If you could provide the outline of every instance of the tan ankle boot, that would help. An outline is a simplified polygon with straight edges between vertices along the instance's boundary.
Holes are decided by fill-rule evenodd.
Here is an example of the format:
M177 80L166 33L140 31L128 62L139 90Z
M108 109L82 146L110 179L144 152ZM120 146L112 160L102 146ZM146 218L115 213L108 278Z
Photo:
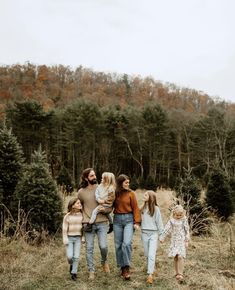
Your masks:
M103 271L106 273L110 273L110 270L108 262L105 262L103 266Z

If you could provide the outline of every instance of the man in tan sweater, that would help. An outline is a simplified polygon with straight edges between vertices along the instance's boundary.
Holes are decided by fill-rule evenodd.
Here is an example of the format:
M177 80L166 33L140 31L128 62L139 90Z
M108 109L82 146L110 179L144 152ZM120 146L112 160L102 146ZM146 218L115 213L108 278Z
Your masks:
M110 271L109 266L107 260L108 249L107 242L108 220L106 215L99 213L96 218L95 223L92 224L92 228L90 232L85 232L86 246L86 256L89 273L89 279L92 280L95 278L95 270L93 258L94 247L94 243L95 235L97 235L98 239L99 246L101 254L101 262L104 272L109 273ZM92 168L87 168L82 172L80 188L78 192L78 196L83 206L83 223L85 224L89 223L90 217L91 219L92 212L98 205L95 197L95 193L97 186L97 181L95 173Z

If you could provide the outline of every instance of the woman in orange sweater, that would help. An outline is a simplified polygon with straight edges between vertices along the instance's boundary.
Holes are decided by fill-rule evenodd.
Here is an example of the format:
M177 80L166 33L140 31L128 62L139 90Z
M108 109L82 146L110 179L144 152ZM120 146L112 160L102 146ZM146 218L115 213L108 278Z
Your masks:
M115 248L116 254L117 266L121 268L121 276L126 280L130 280L130 268L132 249L132 242L134 229L138 229L141 221L141 216L140 211L138 207L137 200L135 194L129 187L130 180L128 176L122 174L117 177L116 197L114 203L114 219L113 224L114 236Z

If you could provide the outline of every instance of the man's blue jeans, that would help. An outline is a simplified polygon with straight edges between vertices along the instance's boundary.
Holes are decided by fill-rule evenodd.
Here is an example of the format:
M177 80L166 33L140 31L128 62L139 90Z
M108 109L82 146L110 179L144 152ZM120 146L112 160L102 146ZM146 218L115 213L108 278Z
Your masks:
M119 267L130 266L131 261L132 247L132 241L134 229L134 224L133 215L134 214L131 213L127 214L115 214L114 217L113 227L114 233L114 237L116 256L117 266Z
M96 223L92 224L92 232L85 232L86 246L86 254L87 264L89 272L94 272L95 270L93 258L94 247L94 243L95 235L99 236L98 237L98 242L100 250L101 256L101 264L104 265L107 260L108 249L107 242L107 238L108 224L106 223L100 222L102 223Z

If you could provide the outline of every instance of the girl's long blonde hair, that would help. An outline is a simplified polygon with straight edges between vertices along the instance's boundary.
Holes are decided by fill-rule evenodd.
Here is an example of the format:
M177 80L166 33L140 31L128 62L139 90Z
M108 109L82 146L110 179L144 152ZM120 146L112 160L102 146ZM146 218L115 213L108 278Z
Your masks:
M104 185L102 186L108 189L109 188L113 188L114 192L116 188L116 183L114 174L110 172L103 172L102 176L102 180L101 184Z
M145 192L147 193L149 197L148 201L145 201L143 207L141 208L148 208L148 212L150 216L153 216L155 212L155 207L158 206L157 201L156 195L154 191L150 190Z

